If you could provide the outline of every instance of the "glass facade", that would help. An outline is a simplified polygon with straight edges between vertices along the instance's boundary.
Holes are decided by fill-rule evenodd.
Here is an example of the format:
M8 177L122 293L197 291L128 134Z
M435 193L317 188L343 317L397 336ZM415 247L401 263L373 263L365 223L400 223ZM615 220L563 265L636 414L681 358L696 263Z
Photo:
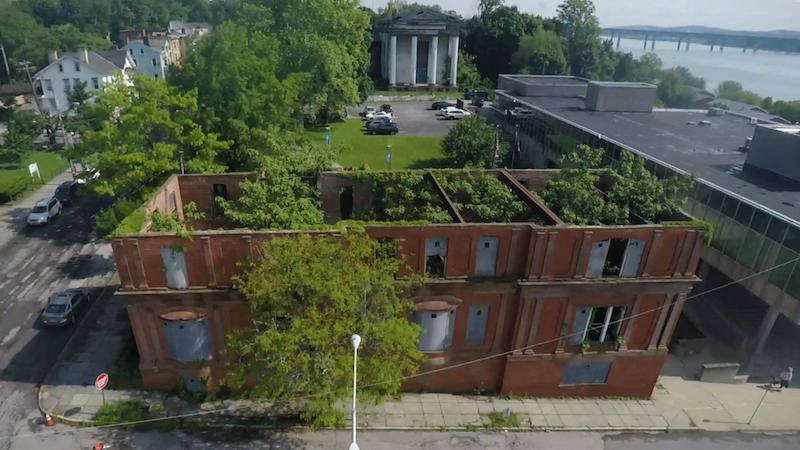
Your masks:
M711 247L755 273L800 257L800 228L756 207L698 181L684 208L692 216L709 222L715 227ZM605 150L605 163L613 167L618 167L622 147L536 110L533 118L517 121L509 113L502 118L504 129L508 129L509 124L539 144L533 150L541 151L548 160L548 167L554 167L559 156L580 143ZM770 283L796 299L800 298L800 262L792 262L768 272L765 276ZM495 98L498 110L503 111L520 105L514 103L513 97L499 91ZM675 171L648 160L648 167L660 178L675 176Z

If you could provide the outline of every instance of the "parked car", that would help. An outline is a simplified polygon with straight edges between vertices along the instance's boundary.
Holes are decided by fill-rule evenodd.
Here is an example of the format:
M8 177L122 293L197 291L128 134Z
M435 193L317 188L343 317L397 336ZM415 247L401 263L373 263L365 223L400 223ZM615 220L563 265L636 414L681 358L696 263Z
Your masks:
M47 326L64 326L76 323L76 315L78 310L88 303L88 293L84 290L74 289L55 294L49 299L48 304L41 316L42 323Z
M399 130L396 122L389 120L378 119L380 120L374 120L368 123L366 132L371 135L376 134L397 134Z
M378 111L373 113L366 116L366 119L369 121L380 118L386 118L391 119L393 118L392 113L383 111Z
M392 106L389 104L385 104L381 105L381 110L388 113L392 113L393 111Z
M465 110L456 108L454 109L450 109L446 110L444 114L444 118L448 120L457 120L471 115L471 113Z
M376 107L374 106L366 106L362 112L361 111L360 115L365 118L370 114L373 114L378 111Z
M444 108L451 107L455 107L456 105L455 103L448 100L441 100L432 103L431 108L433 110L439 111Z
M54 195L56 199L60 202L62 206L68 206L76 201L80 185L76 180L71 180L63 183L57 187Z
M49 223L51 219L60 214L62 210L62 206L58 199L54 197L42 199L32 208L27 217L26 221L28 225L41 225Z
M445 116L448 111L453 111L461 109L455 106L449 106L441 109L440 108L438 115Z
M521 107L515 107L507 111L507 116L513 120L518 121L528 120L534 117L535 113L533 110Z

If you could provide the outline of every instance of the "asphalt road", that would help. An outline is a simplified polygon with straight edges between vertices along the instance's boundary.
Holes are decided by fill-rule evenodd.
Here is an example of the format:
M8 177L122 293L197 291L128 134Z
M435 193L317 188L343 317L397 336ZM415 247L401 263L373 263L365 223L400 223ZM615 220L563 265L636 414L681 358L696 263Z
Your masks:
M91 217L102 205L97 199L84 199L77 204L65 209L63 214L48 225L34 229L18 226L18 221L24 221L26 208L13 209L1 219L7 223L0 231L3 243L0 249L0 450L16 448L9 436L39 432L42 428L41 419L37 404L36 388L46 375L73 332L73 328L61 329L46 329L40 326L39 316L49 297L56 292L69 288L101 285L114 268L108 243L95 242L90 239Z
M509 449L534 450L783 450L800 448L800 436L796 434L771 435L736 433L709 433L705 432L644 434L640 433L537 432L521 433L480 432L359 432L359 447L364 450L399 450L404 449L447 450L494 450ZM262 449L285 450L346 450L350 443L350 433L346 431L328 431L288 434L269 432L261 433L250 431L193 434L178 432L139 431L131 432L121 431L74 429L64 434L41 436L36 439L20 438L14 448L19 450L48 449L88 449L101 442L113 449L125 450L142 449L176 450L183 449L214 450Z

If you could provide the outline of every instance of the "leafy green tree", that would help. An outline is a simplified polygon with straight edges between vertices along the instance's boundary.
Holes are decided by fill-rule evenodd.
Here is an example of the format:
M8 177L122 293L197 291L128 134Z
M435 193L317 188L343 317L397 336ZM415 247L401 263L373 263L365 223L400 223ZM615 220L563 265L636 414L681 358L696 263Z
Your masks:
M449 212L445 210L441 199L423 172L401 172L357 173L350 176L356 179L370 184L375 200L375 208L362 211L357 215L356 220L372 221L376 220L396 222L401 221L424 221L432 223L451 223L453 219Z
M44 123L40 116L31 111L13 111L7 125L7 131L4 137L4 144L0 149L0 161L14 163L19 163L23 155L35 148L35 141L41 134L44 128Z
M78 81L80 82L75 83L74 87L69 90L68 99L71 105L75 106L75 108L79 110L91 97L91 93L86 89L87 86L85 82Z
M759 105L761 102L761 97L756 93L744 89L741 83L728 80L720 82L716 90L716 94L718 98L722 98L730 100L742 102L755 105Z
M770 107L764 106L772 113L781 116L794 123L800 123L800 101L793 101L789 102L785 101L776 101L769 106Z
M662 72L661 79L658 84L657 93L658 98L668 107L675 108L686 108L690 106L694 97L694 93L690 86L686 84L680 74L671 69Z
M613 80L618 82L623 81L630 81L634 80L636 68L636 61L633 57L632 53L619 53L617 56L613 76Z
M689 192L693 188L694 182L692 178L684 176L676 176L660 180L646 167L644 159L636 156L629 152L622 152L618 169L612 173L613 183L608 193L609 199L622 207L624 211L629 211L637 215L646 221L653 222L667 218L681 208Z
M314 189L302 181L299 175L292 173L280 164L275 163L265 167L264 178L256 181L244 181L239 184L243 194L235 200L215 199L222 210L226 219L238 226L253 229L294 229L323 224L323 215Z
M182 93L175 88L145 76L135 76L133 86L129 86L120 79L111 84L98 97L97 104L90 107L90 112L101 116L105 113L105 120L99 122L99 128L84 135L82 144L76 147L76 157L101 175L92 185L99 194L126 196L135 199L159 185L171 174L180 172L180 161L183 160L187 172L221 172L223 167L215 162L218 155L228 148L229 142L219 140L215 134L205 132L198 121L197 91Z
M487 223L516 222L525 221L529 215L529 208L504 183L494 176L482 173L474 175L466 171L457 171L457 172L437 174L437 178L448 195L462 214L467 220Z
M573 151L563 156L561 163L563 168L549 180L542 195L547 205L556 212L566 222L578 225L614 224L627 222L627 214L619 207L613 203L605 201L597 187L600 175L597 169L602 168L603 149L593 149L585 145L580 145Z
M591 77L597 67L600 39L600 31L599 22L595 13L595 8L591 0L566 0L558 6L557 16L563 27L563 32L567 45L567 56L572 76Z
M452 167L476 167L489 168L493 167L496 160L503 160L508 151L508 145L503 139L499 139L499 149L498 144L498 132L494 126L479 116L473 115L461 120L451 129L442 141L443 150Z
M565 73L567 63L563 49L564 44L562 40L555 32L543 29L537 29L532 35L524 36L520 39L519 46L517 52L513 55L512 59L516 72L530 74L556 75Z
M259 152L271 135L277 134L279 129L290 129L299 126L302 111L300 107L300 85L305 83L309 75L300 73L286 74L280 79L278 40L257 30L248 31L245 27L231 23L226 23L216 29L213 35L197 42L174 78L174 82L186 90L197 89L200 108L204 124L232 143L231 151L222 154L222 161L230 171L253 170Z
M490 84L487 80L482 77L474 63L474 57L467 53L459 52L458 66L457 71L457 78L458 88L465 92L475 88L484 87ZM449 86L450 80L450 58L446 57L445 68L443 79L445 84Z
M464 48L465 52L474 56L476 66L481 76L495 84L499 73L513 73L512 56L517 50L520 38L531 33L542 26L541 18L520 12L516 6L506 6L502 0L483 2L479 8L481 14L468 20L465 25Z
M660 77L663 63L661 59L654 53L645 53L636 60L634 74L633 78L620 81L640 81L652 83L658 81Z
M361 232L349 231L340 236L314 237L305 234L290 238L276 237L264 244L263 258L234 280L234 285L248 300L252 317L251 327L227 335L229 369L226 384L240 390L251 379L255 385L248 391L251 396L293 406L301 405L301 416L318 425L341 424L343 417L334 405L352 395L353 352L348 339L356 332L363 338L358 358L359 397L367 401L397 394L403 377L415 372L424 357L416 348L420 329L407 320L414 309L413 297L419 280L398 281L394 278L403 264L393 251L382 251L381 245Z

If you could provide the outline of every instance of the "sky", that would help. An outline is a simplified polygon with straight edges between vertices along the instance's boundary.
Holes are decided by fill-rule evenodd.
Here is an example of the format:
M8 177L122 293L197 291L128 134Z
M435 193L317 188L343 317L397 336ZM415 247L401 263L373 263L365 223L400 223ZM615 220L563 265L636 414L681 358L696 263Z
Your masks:
M800 31L800 0L594 0L601 26L644 25L666 26L699 25L741 30L771 30L780 29ZM506 4L518 6L521 10L545 16L554 16L560 0L506 0ZM463 16L470 16L476 13L479 0L415 0L419 3L428 4L438 4L447 10L455 10ZM363 5L375 9L385 5L387 0L361 0Z

